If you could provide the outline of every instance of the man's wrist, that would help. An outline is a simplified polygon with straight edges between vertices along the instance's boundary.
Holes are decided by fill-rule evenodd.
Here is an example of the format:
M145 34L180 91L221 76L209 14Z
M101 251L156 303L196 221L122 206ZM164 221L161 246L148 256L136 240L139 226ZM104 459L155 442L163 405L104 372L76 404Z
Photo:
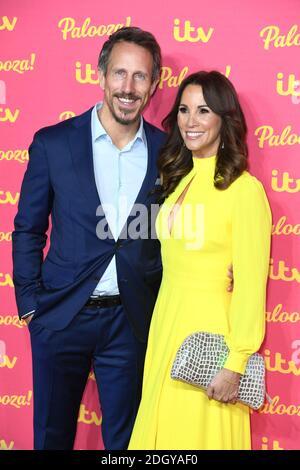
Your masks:
M21 319L23 319L23 320L31 315L33 315L35 312L35 310L31 310L33 311L28 312L22 316L21 315Z

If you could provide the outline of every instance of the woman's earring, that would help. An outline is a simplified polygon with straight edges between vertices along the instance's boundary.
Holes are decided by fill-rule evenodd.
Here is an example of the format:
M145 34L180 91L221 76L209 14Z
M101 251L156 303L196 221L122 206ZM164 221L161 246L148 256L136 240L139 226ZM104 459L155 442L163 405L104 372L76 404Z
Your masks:
M225 148L224 143L225 142L222 142L221 149L224 149Z

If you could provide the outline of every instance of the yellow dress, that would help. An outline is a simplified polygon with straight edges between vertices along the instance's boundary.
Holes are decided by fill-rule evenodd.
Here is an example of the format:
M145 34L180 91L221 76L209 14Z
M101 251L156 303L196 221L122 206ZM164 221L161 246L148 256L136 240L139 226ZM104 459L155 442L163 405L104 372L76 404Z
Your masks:
M268 272L271 228L271 214L262 184L246 171L226 190L217 190L213 185L216 157L203 158L193 158L194 168L182 180L160 209L156 223L156 228L161 244L163 268L163 277L151 324L145 363L142 399L128 449L251 449L249 408L241 404L224 404L207 398L205 391L170 378L170 371L176 352L183 341L188 335L197 331L205 331L223 334L230 350L230 354L224 367L243 374L248 356L258 350L264 337L265 327L265 295ZM170 236L168 222L170 211L190 181L191 183L174 219ZM234 293L227 292L228 285L227 268L232 262L234 273Z

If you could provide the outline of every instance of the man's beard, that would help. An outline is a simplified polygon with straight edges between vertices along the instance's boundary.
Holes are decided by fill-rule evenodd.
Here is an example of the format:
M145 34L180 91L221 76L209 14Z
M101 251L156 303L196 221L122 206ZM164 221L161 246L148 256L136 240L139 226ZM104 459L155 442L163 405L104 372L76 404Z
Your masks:
M121 117L117 115L114 109L113 105L109 106L109 107L113 117L117 123L121 124L122 125L130 125L135 123L139 120L141 115L141 111L139 109L136 115L131 119L126 119ZM127 95L121 94L123 95L115 95L116 98L132 99L136 100L139 98L134 95ZM129 115L132 112L128 112ZM126 110L124 114L126 115Z
M140 119L140 113L138 112L136 116L132 119L123 119L117 115L113 109L111 111L114 118L116 122L122 125L130 125L136 122Z

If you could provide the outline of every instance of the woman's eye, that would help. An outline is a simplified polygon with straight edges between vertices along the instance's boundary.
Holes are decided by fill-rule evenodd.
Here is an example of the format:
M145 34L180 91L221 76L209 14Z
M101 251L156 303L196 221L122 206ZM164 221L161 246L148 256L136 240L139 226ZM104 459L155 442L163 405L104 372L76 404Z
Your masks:
M201 108L200 110L200 114L202 114L209 113L209 109L207 108Z
M183 107L179 107L179 112L182 113L186 113L187 111L187 109Z

